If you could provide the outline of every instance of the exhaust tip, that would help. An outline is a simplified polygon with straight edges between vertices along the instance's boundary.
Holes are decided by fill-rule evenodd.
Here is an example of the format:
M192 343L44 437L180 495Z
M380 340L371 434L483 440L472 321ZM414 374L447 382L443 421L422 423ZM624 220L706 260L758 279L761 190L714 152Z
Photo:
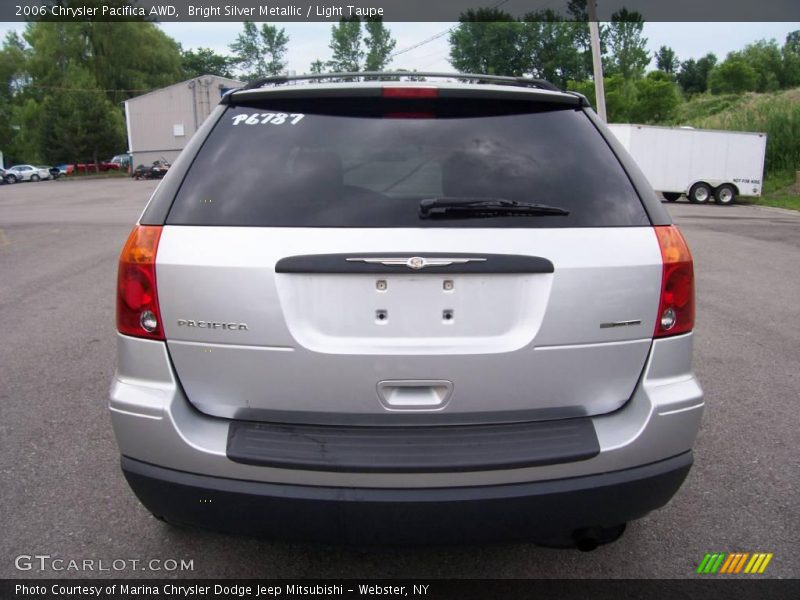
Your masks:
M610 527L590 527L577 529L572 532L572 538L576 548L583 552L589 552L595 550L599 546L613 542L620 538L626 529L626 524L623 523L619 525Z
M578 550L585 552L589 552L595 550L600 544L600 538L601 532L599 528L584 528L576 530L572 533L572 537Z

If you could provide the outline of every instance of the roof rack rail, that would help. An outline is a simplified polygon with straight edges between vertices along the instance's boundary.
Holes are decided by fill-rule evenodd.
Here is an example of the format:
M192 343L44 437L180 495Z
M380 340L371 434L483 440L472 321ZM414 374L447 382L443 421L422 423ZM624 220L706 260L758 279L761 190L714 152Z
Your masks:
M526 87L533 87L546 90L561 92L562 90L547 80L534 78L464 73L454 73L405 71L393 72L367 71L369 72L348 72L311 74L286 76L282 75L263 78L249 82L241 89L246 90L256 89L269 85L282 85L292 81L338 79L361 77L376 79L410 77L426 77L449 78L475 81L479 83L490 83Z

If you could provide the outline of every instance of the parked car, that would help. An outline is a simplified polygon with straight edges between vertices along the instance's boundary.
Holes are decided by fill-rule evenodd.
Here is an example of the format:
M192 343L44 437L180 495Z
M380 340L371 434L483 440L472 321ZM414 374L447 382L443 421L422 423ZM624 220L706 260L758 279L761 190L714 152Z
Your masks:
M166 159L162 158L153 162L151 166L139 165L137 166L132 175L134 179L138 180L147 179L162 179L169 169L171 165Z
M459 83L431 79L406 83L403 73L384 73L384 81L284 86L294 77L269 78L225 95L159 185L123 248L119 262L117 308L118 366L110 392L111 416L127 481L145 507L163 521L255 535L368 543L517 539L587 550L620 537L626 523L666 504L687 475L705 401L691 365L694 318L693 264L687 244L639 168L579 94L563 92L545 81L506 77L453 75Z
M32 165L24 164L22 165L16 165L11 167L7 170L7 174L14 176L15 182L30 181L39 181L43 179L50 179L49 167L37 167Z
M59 172L55 167L42 165L37 165L35 168L41 173L46 172L47 177L42 177L42 179L54 179L58 176L53 174Z
M101 172L108 170L102 168L101 164L91 163L76 163L74 166L75 172L79 174L87 174Z
M16 181L13 175L7 174L4 168L0 168L0 184L6 184L15 183Z
M113 156L110 160L104 163L108 165L113 165L113 168L118 169L126 169L130 166L131 162L131 155L127 154L121 154Z
M74 165L68 164L60 164L51 168L50 172L55 178L72 175L74 171Z
M117 155L106 161L101 161L98 163L77 163L75 166L75 170L80 173L104 172L112 170L116 170L127 169L130 162L130 155L124 154Z

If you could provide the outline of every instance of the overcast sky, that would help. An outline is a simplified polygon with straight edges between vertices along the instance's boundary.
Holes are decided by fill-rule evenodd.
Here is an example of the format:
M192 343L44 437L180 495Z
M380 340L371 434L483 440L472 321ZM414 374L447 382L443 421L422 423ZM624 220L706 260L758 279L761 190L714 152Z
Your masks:
M747 44L760 39L775 39L782 45L788 32L800 29L800 23L672 23L650 22L645 24L644 32L651 54L662 45L672 46L680 60L700 57L711 51L721 59L730 51L740 49ZM448 37L445 33L454 23L387 23L398 43L391 68L452 71L448 61ZM318 58L324 61L330 57L329 47L331 23L281 23L290 38L288 55L289 69L301 73L307 72L312 61ZM228 46L242 29L241 24L224 22L202 23L162 23L163 30L186 48L209 47L220 53L228 54ZM0 23L0 34L10 29L24 30L24 23ZM402 50L440 34L445 34L406 53Z

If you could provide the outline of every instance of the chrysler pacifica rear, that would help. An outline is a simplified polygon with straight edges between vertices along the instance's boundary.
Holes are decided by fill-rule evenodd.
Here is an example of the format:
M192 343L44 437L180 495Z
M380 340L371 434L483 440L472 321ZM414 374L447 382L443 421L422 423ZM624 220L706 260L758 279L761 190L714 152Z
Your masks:
M111 389L111 413L126 480L148 511L170 523L277 538L377 543L517 539L586 549L618 538L626 524L669 502L690 469L704 398L691 368L694 291L692 259L686 243L637 167L582 98L536 80L461 76L462 81L346 81L289 85L282 79L265 80L227 94L182 153L153 195L120 255L117 306L118 367Z

